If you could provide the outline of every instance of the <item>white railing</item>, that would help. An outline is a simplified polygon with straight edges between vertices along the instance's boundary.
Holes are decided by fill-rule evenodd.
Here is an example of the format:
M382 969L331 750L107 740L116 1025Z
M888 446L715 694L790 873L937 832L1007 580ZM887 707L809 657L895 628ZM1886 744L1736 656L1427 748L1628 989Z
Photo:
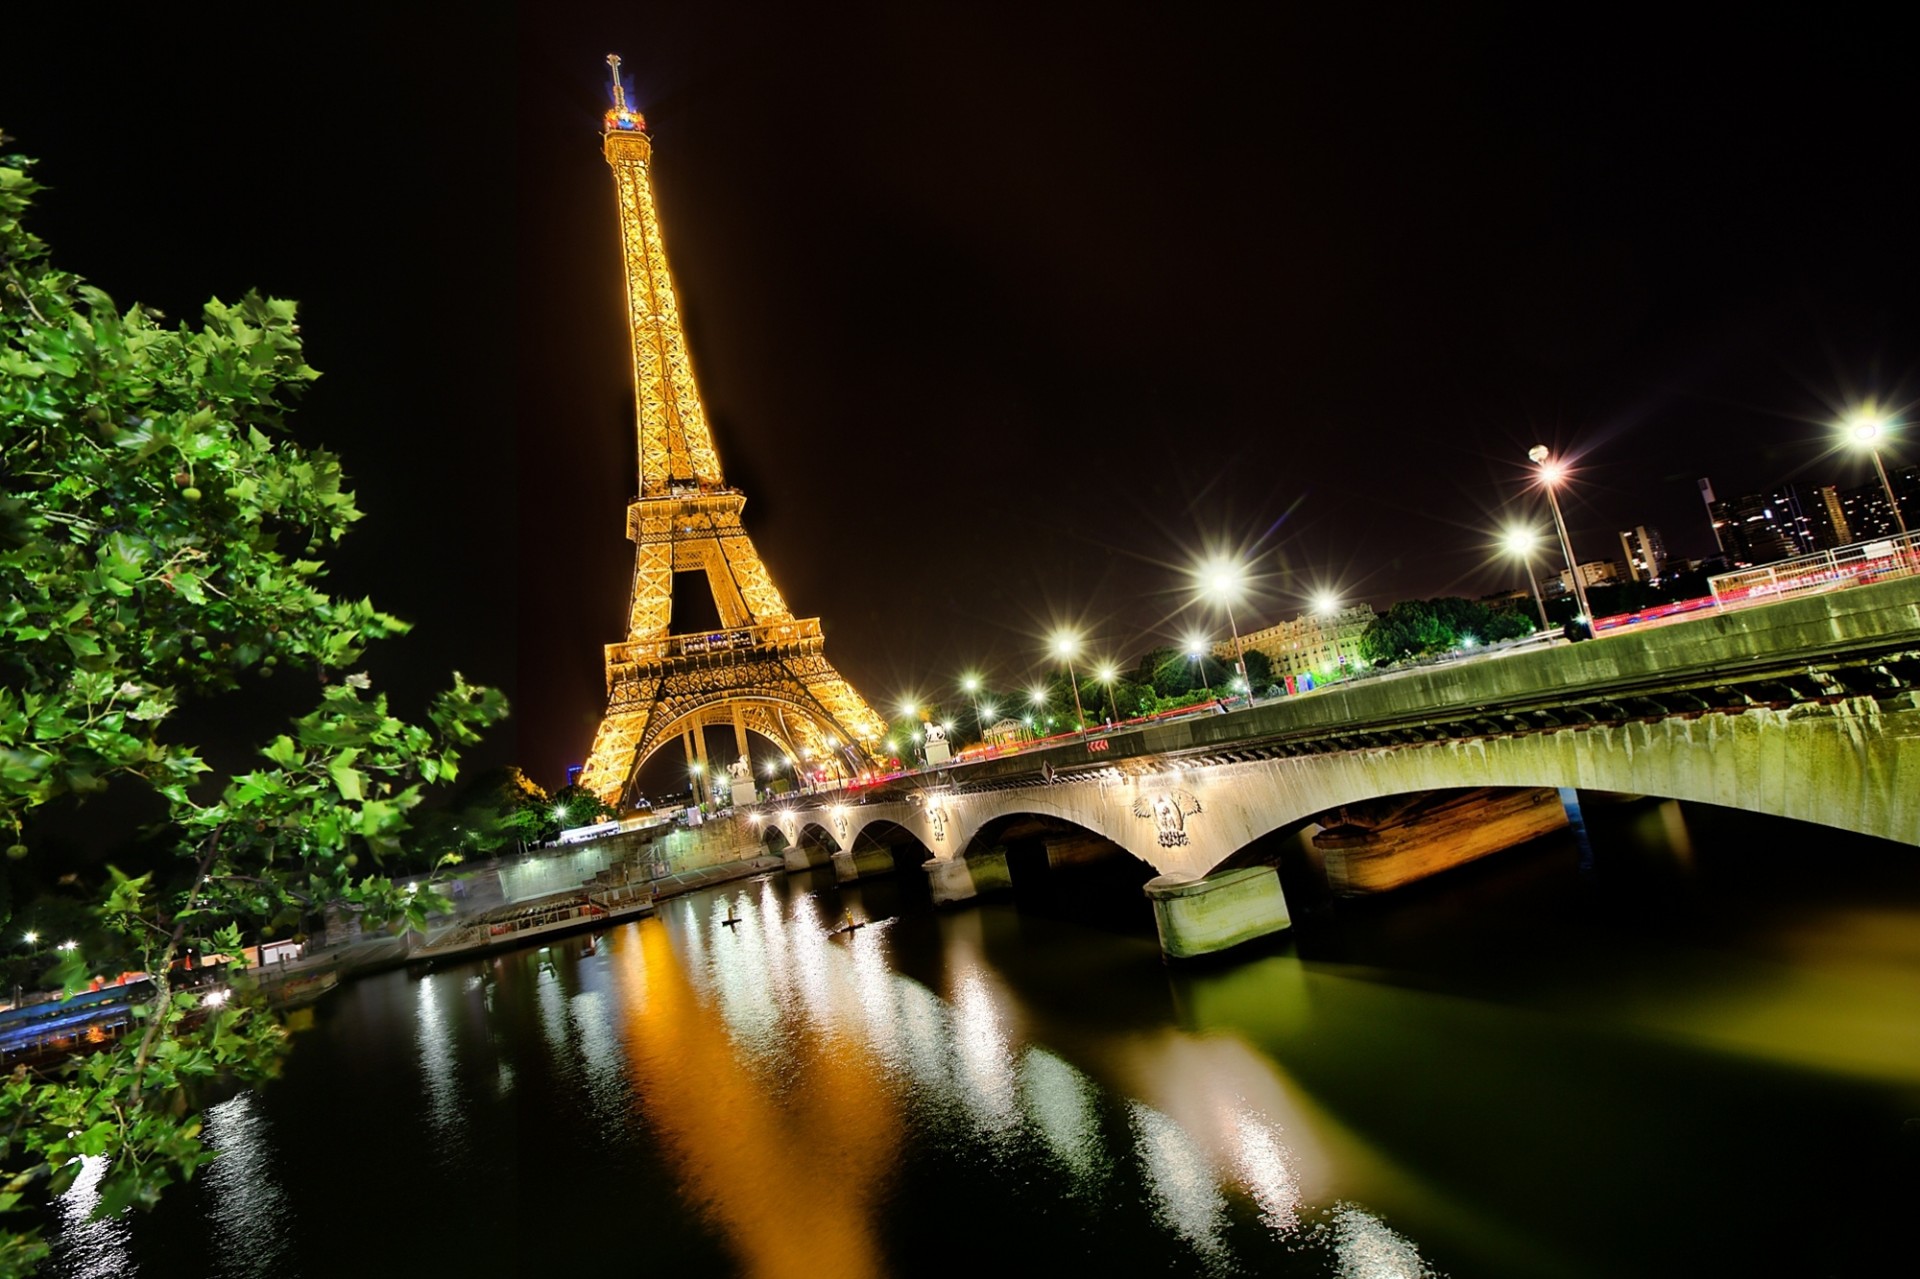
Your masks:
M1909 534L1902 537L1879 539L1711 577L1708 582L1717 607L1722 608L1832 590L1882 580L1909 577L1920 573L1920 535Z

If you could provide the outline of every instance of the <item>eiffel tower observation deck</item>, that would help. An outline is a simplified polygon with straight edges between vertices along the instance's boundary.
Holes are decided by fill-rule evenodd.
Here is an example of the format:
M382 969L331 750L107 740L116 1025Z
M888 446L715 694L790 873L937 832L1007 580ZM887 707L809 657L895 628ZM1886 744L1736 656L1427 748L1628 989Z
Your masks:
M794 617L740 522L746 496L726 484L690 361L652 187L652 145L642 115L628 106L616 55L610 55L614 106L605 114L603 151L613 175L618 205L637 413L639 494L627 509L626 532L637 548L625 640L606 646L607 705L579 783L617 806L631 793L637 771L659 750L678 739L700 800L712 785L704 729L731 725L738 756L730 765L737 786L750 783L749 733L765 737L787 756L843 775L859 771L886 728L884 722L826 659L820 621ZM683 633L672 630L673 574L703 571L722 624L718 631Z

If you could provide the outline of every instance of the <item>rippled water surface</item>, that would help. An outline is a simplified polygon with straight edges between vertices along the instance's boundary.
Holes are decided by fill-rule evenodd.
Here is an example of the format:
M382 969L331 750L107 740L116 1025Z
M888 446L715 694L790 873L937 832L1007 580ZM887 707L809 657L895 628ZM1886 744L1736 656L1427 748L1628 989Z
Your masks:
M912 875L838 889L821 873L747 881L665 903L656 919L428 973L394 972L353 983L318 1006L281 1082L215 1104L206 1131L222 1156L151 1216L89 1222L91 1175L62 1202L56 1272L70 1276L506 1275L619 1272L864 1276L939 1272L1455 1276L1909 1273L1920 1138L1920 852L1755 819L1640 802L1591 812L1595 874L1583 877L1571 842L1534 845L1383 902L1326 903L1287 865L1298 928L1287 942L1228 966L1168 971L1134 883L1103 878L1020 879L1018 899L935 912ZM845 909L873 926L832 936Z

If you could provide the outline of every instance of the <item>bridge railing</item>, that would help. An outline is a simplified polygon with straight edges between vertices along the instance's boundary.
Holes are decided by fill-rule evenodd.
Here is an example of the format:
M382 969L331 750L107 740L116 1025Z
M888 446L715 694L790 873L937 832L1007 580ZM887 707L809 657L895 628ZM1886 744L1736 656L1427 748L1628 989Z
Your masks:
M1878 581L1915 576L1920 570L1920 535L1908 534L1902 537L1879 539L1711 577L1708 582L1718 609L1827 591Z

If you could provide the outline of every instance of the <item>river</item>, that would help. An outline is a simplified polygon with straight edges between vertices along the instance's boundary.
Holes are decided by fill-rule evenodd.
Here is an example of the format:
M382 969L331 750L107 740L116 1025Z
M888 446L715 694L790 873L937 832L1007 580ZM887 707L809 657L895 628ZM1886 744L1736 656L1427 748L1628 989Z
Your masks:
M51 1272L62 1276L222 1279L615 1273L852 1277L933 1273L1343 1276L1875 1275L1913 1272L1912 1210L1920 1187L1920 852L1741 813L1643 801L1588 806L1589 849L1561 835L1377 901L1335 902L1314 893L1295 849L1285 865L1297 926L1284 941L1232 963L1168 970L1131 868L1022 882L1018 898L936 911L912 875L838 888L825 872L745 881L664 902L657 917L542 948L353 982L315 1007L280 1080L213 1105L206 1132L221 1157L149 1215L87 1222L89 1176L65 1200ZM845 910L870 926L831 935Z

